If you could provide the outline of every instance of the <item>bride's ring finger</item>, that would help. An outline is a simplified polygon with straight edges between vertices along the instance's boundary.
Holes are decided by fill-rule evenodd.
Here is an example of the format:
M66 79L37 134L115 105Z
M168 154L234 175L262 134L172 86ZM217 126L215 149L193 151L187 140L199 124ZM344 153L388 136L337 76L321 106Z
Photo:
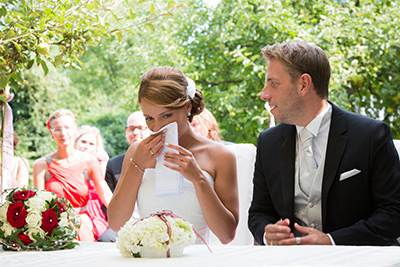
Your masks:
M149 153L150 151L151 155L154 155L155 154L153 150L152 149L151 147L149 150Z

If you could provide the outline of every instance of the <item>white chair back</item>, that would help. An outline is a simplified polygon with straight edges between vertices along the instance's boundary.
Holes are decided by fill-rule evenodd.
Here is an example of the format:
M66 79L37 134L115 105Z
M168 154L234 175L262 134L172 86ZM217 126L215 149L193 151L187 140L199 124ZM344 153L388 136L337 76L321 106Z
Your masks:
M398 140L394 139L393 141L398 153L399 157L400 160L400 140Z
M254 239L250 231L249 231L247 222L248 220L248 210L250 206L252 198L253 190L253 179L254 167L256 152L256 147L252 144L228 144L225 146L235 154L236 158L238 180L239 206L239 220L235 238L229 245L234 245L238 246L247 245L254 245ZM219 240L211 233L210 238L210 243L215 244L220 244Z

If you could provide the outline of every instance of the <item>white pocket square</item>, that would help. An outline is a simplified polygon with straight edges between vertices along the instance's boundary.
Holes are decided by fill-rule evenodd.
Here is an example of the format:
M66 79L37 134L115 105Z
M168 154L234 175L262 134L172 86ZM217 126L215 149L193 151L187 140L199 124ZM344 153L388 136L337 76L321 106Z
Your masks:
M353 169L353 170L348 171L341 174L340 177L339 181L341 181L349 178L361 172L361 171L357 169Z

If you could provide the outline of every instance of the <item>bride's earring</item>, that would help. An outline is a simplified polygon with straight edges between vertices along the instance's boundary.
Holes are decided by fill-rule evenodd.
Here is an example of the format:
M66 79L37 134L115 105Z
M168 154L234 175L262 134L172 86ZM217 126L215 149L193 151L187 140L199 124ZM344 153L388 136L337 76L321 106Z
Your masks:
M191 112L189 110L187 113L187 114L188 119L191 115Z

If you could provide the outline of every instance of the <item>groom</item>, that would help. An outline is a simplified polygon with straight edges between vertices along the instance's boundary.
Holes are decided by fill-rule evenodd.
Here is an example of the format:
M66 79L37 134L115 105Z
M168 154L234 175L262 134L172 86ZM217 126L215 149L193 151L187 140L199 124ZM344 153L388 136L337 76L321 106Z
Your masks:
M398 245L396 239L400 234L400 164L389 127L385 123L360 115L341 110L328 100L328 88L331 72L328 58L321 48L304 43L290 43L267 46L262 49L264 58L269 61L266 77L266 84L261 93L261 99L268 102L275 119L280 124L261 133L258 139L254 178L254 190L252 203L249 212L248 226L258 244L273 245ZM302 132L307 133L311 138L303 138Z

